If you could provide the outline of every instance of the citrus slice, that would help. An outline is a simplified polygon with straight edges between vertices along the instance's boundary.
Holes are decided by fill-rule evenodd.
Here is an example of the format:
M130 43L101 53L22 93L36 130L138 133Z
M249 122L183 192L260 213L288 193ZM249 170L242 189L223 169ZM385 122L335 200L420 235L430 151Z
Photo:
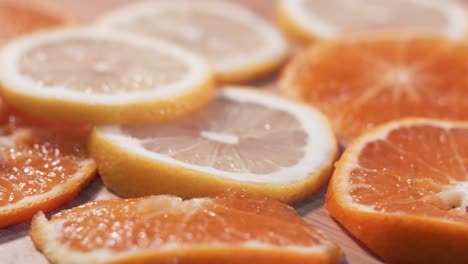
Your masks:
M0 1L0 25L2 25L0 29L0 45L2 45L13 38L30 32L62 26L74 23L74 19L70 16L62 11L55 10L44 6L30 3L26 4L22 4L15 1L8 0L8 1Z
M321 264L338 262L340 255L338 247L327 239L311 225L302 220L291 207L268 199L251 196L231 191L212 198L200 198L182 201L179 197L161 195L131 199L101 200L63 211L53 216L49 222L42 212L36 216L33 222L30 235L35 245L54 263L215 263L316 263Z
M0 228L28 220L39 211L48 211L72 200L83 187L92 180L96 172L96 165L88 156L83 139L87 135L80 132L65 134L63 130L47 130L39 127L31 126L8 120L16 120L11 116L7 117L2 113L0 132Z
M273 71L284 61L287 51L287 46L280 33L267 22L250 11L238 5L224 1L203 0L199 1L181 0L138 3L122 7L104 16L98 20L97 25L159 38L165 38L204 56L213 66L216 77L222 82L242 82L261 77Z
M468 15L463 5L454 1L424 0L395 0L391 1L383 0L330 0L326 1L304 0L281 0L278 5L277 12L278 22L287 33L295 38L305 41L327 38L332 38L343 34L376 31L386 31L403 30L417 33L441 35L457 39L464 38L468 32Z
M23 111L53 119L99 124L157 122L174 118L192 111L206 103L212 97L211 72L202 58L166 42L125 33L119 33L108 30L84 28L56 30L30 35L7 45L0 54L0 78L4 95L8 102Z
M326 119L315 110L304 105L293 103L275 96L245 88L235 88L231 87L220 90L214 101L193 114L171 122L158 125L131 125L98 127L92 134L89 147L91 155L97 161L99 171L105 185L112 190L125 197L134 197L152 194L172 194L187 198L206 196L228 187L238 187L252 192L288 202L299 200L316 190L328 177L337 153L337 148L333 134Z
M335 131L341 143L346 144L368 129L385 122L404 117L421 117L456 120L468 120L468 84L466 80L468 53L468 45L461 42L453 42L439 37L418 37L387 35L376 37L372 36L328 41L315 45L301 54L288 66L282 77L281 90L289 96L314 105L330 118Z
M337 165L328 189L326 206L332 215L349 231L388 263L468 263L468 177L468 122L461 123L423 119L409 119L401 121L395 121L375 129L358 138L345 151Z

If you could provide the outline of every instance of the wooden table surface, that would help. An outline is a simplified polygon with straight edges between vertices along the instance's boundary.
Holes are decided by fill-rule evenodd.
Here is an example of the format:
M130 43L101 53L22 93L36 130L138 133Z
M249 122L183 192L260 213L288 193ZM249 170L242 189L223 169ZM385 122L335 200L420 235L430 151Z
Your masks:
M357 264L367 264L382 263L380 260L361 247L361 245L347 234L330 216L324 208L324 201L326 185L322 189L305 201L295 205L298 212L304 219L320 228L327 236L338 244L342 249L344 253L342 263ZM0 230L0 263L5 264L40 264L47 263L46 259L38 252L34 248L28 236L29 223L23 224ZM58 6L68 10L78 18L83 23L88 23L92 21L94 17L105 11L128 2L133 2L131 0L36 0L34 1L47 2ZM78 205L91 200L110 198L115 196L106 190L99 179L96 179L74 202L56 210L55 212ZM233 1L240 2L265 17L272 18L274 0L231 0ZM15 0L26 2L34 0ZM274 75L271 80L274 84Z

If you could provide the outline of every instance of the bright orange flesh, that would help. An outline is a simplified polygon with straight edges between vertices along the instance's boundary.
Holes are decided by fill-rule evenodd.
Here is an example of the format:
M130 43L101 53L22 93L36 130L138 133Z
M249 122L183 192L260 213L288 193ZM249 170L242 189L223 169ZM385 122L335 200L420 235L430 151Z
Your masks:
M365 205L373 206L377 211L394 212L403 212L412 214L448 218L468 224L468 174L468 128L462 129L455 128L450 130L429 126L415 126L410 128L397 130L390 133L386 140L379 140L368 144L359 155L359 167L351 171L349 183L358 185L362 184L372 186L372 188L364 187L355 187L351 189L350 194L355 202ZM458 184L467 194L455 194L454 200L443 202L441 193L456 190ZM461 207L465 196L465 207Z
M92 179L95 171L95 166L88 156L85 144L86 134L86 129L78 129L72 133L70 128L50 130L36 126L27 125L27 119L10 113L1 103L2 107L0 123L0 227L18 223L29 219L39 210L48 211L72 199L77 192ZM55 194L47 194L59 185L62 190ZM81 177L70 186L71 178Z
M327 196L327 207L333 216L354 235L390 263L468 263L468 257L468 187L468 123L447 126L429 121L419 123L402 125L392 130L385 136L382 128L361 137L346 150L336 169ZM363 143L367 135L372 136L377 133L382 133L382 137ZM358 205L366 207L353 207Z
M35 130L30 134L16 140L15 146L9 147L2 146L3 150L0 156L0 162L2 169L0 172L0 207L12 204L30 196L46 193L56 186L62 184L70 177L79 170L79 166L78 162L88 158L83 144L77 139L70 141L70 138L59 136L45 131ZM0 138L9 137L18 130L14 126L1 126L1 133Z
M280 257L283 263L298 263L307 259L311 263L334 263L339 257L339 250L312 226L304 222L291 207L269 199L251 196L240 192L228 191L214 198L202 198L183 201L179 198L172 196L152 196L134 199L98 201L65 211L53 216L49 223L60 222L61 225L53 228L58 232L57 238L60 244L66 245L70 250L87 254L99 249L113 252L114 255L120 253L130 253L134 250L151 250L155 256L152 263L169 263L162 261L169 255L174 255L172 261L179 263L199 263L200 258L212 263L223 260L218 253L221 247L228 251L238 251L239 255L229 255L230 260L225 263L237 263L248 255L252 260L257 257L256 263L263 263L262 251L267 250ZM30 234L37 247L44 249L43 243L51 243L42 240L39 226L36 219ZM204 248L205 253L192 259L193 253ZM263 245L264 249L251 245L246 245L247 242ZM290 246L303 247L304 251L296 251ZM318 245L317 251L310 250ZM54 256L47 256L53 260ZM170 250L171 245L176 247Z
M48 28L55 27L70 23L71 19L65 15L52 12L45 8L29 4L20 4L15 1L4 1L0 2L0 25L2 25L0 31L0 44L13 38L27 33Z
M424 117L454 120L468 120L468 63L468 45L434 37L389 37L349 39L324 42L313 46L300 55L292 62L284 73L282 86L287 94L316 106L330 118L341 143L345 144L369 129L384 122L404 117Z
M67 219L61 230L61 242L70 244L71 248L85 252L104 247L114 251L121 251L128 250L137 245L142 248L159 248L168 243L240 243L245 242L246 238L277 246L285 246L293 244L300 246L307 246L318 244L323 237L302 222L291 208L275 203L269 204L262 199L251 199L241 200L236 197L236 202L225 198L210 200L193 200L184 204L178 204L170 199L159 201L155 204L144 200L128 200L124 203L120 200L114 200L91 203L72 211L68 211L54 216L53 220ZM260 225L246 224L247 219L251 223L256 222ZM275 229L275 235L267 234ZM256 217L251 212L261 214ZM99 229L94 228L100 224ZM163 211L167 208L168 212Z

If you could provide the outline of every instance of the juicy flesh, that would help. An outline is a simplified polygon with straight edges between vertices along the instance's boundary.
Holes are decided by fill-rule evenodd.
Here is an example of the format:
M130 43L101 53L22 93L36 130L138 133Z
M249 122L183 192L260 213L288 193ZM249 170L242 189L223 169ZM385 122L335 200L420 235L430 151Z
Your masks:
M185 10L173 11L165 13L163 12L150 16L142 16L116 25L117 28L150 36L161 37L168 39L184 47L203 55L206 58L213 63L219 62L226 58L240 56L244 56L246 53L257 52L266 45L262 37L248 25L236 21L229 18L218 15L198 9L194 6Z
M413 1L403 0L330 0L326 1L304 0L304 7L310 13L312 13L319 19L334 27L339 32L354 32L374 30L399 29L408 29L431 33L439 33L443 31L448 22L448 18L440 10L424 6Z
M29 197L41 194L46 193L58 185L65 182L72 177L79 171L81 162L87 159L87 156L84 144L79 138L70 137L56 134L40 129L33 129L25 127L18 128L10 124L3 124L0 129L0 207L10 205Z
M233 192L228 192L220 196L213 198L205 198L182 201L180 198L168 196L151 196L137 199L100 201L94 202L62 212L52 217L52 222L57 221L60 242L68 245L71 249L82 252L88 252L99 249L105 249L117 252L138 249L156 249L171 244L199 244L219 243L238 246L244 242L253 241L281 247L294 245L308 247L326 243L324 237L311 226L303 221L291 207L268 199L253 197Z
M46 193L58 185L65 182L76 174L80 169L81 162L89 159L86 149L84 139L88 129L75 126L68 128L61 124L60 126L51 122L43 122L37 119L31 120L27 117L15 115L0 100L0 207L10 205L29 197ZM71 134L71 130L77 131Z
M358 167L351 171L349 182L351 196L354 202L371 207L378 211L387 212L402 212L411 214L447 218L468 223L468 128L452 128L448 129L426 125L417 125L410 127L400 128L391 132L386 138L370 142L361 150Z
M186 66L173 57L150 48L139 47L112 41L76 38L40 45L26 52L20 59L20 69L23 74L29 77L44 88L51 89L68 89L91 94L120 94L143 91L174 83L181 79L188 70Z
M307 136L298 120L290 114L281 110L274 109L248 102L237 102L222 98L218 98L201 110L191 115L169 123L158 125L126 126L122 127L123 132L132 137L140 139L144 148L183 162L205 167L214 168L225 172L263 174L273 173L284 167L292 166L298 163L305 154L304 147L307 143Z
M366 40L334 43L319 50L312 49L295 63L296 68L290 85L296 88L299 96L319 108L330 118L335 130L342 142L348 142L369 128L388 121L408 116L426 117L442 119L468 120L468 62L468 49L465 45L434 38L418 38L401 40Z
M30 32L61 25L63 22L60 18L49 15L39 10L23 5L13 4L13 1L6 2L0 2L0 23L1 27L0 34L0 45L14 37Z

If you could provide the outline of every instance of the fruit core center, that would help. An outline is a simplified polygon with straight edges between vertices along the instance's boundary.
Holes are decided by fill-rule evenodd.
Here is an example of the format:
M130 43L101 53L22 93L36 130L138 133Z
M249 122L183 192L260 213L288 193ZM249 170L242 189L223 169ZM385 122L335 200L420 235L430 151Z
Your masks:
M393 99L398 101L404 97L413 102L418 102L421 100L420 96L417 91L414 87L413 82L413 73L410 69L403 67L396 67L394 68L386 69L384 75L382 84L380 89L390 89L392 94Z
M401 86L408 85L411 81L411 74L409 70L401 67L397 67L397 68L389 70L385 75L385 79L388 84L393 84L397 86Z
M221 133L209 131L202 131L201 130L200 135L206 139L217 142L221 143L226 144L234 145L239 143L239 138L238 136L226 133Z
M459 183L454 184L449 187L446 187L443 191L438 194L438 197L444 210L453 210L457 211L461 213L468 213L468 183L466 182Z

